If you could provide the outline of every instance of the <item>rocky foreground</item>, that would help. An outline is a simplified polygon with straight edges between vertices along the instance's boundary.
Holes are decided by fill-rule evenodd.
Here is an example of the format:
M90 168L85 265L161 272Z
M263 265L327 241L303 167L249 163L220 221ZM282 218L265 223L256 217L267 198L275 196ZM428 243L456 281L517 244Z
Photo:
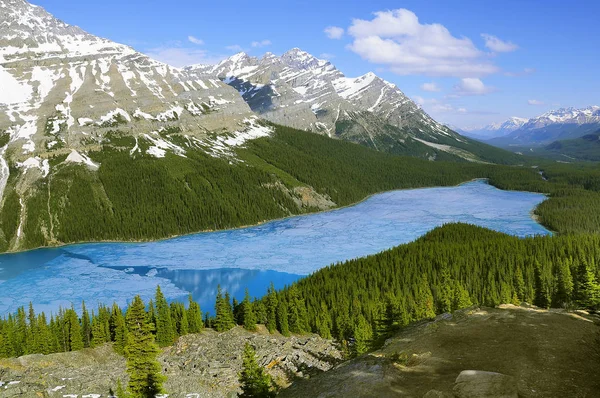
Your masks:
M164 350L159 359L168 380L165 385L170 397L200 398L205 397L236 397L239 390L238 375L242 367L242 354L245 343L250 342L256 349L258 363L265 367L281 387L287 387L293 379L308 377L330 369L343 358L332 342L313 335L286 338L280 335L271 335L260 325L257 333L249 333L239 326L223 334L208 330L200 334L184 336L175 345ZM0 397L52 397L93 398L108 397L111 388L115 391L119 377L125 383L125 360L114 352L109 344L102 347L75 352L47 355L32 355L10 360L0 360Z
M458 398L503 397L507 398L542 397L600 397L600 359L595 350L600 318L583 312L570 313L565 311L507 306L500 308L473 308L439 316L433 321L426 321L410 327L387 341L384 348L342 364L332 370L308 380L299 381L280 393L281 397L391 397Z
M208 397L235 397L239 391L237 376L241 368L241 353L247 340L256 347L258 362L265 367L282 389L279 396L286 398L333 397L423 397L427 398L532 397L598 397L600 389L600 357L595 349L600 317L586 313L510 306L498 308L472 308L438 316L435 320L422 322L409 327L387 341L382 349L342 363L342 356L333 343L313 335L287 337L271 335L262 327L255 333L250 333L239 327L221 334L211 330L181 338L176 345L163 351L160 360L168 380L165 386L171 397L193 398ZM16 359L0 360L0 397L49 397L94 398L108 397L110 389L115 388L119 377L125 382L125 361L108 346L71 353L27 356Z

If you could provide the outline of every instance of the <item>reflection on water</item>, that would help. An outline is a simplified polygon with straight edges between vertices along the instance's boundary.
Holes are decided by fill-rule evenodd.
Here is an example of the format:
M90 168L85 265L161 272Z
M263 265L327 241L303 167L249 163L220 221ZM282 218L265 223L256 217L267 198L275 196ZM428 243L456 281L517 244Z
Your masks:
M282 289L303 276L274 271L235 269L191 270L171 270L164 268L158 268L138 267L134 268L108 267L132 274L143 276L154 276L167 279L182 291L191 293L195 301L199 302L203 312L214 314L215 299L217 292L217 286L221 285L221 288L239 301L243 300L247 288L251 297L260 298L266 294L268 286L272 283L276 289ZM171 297L171 300L185 300L186 296Z

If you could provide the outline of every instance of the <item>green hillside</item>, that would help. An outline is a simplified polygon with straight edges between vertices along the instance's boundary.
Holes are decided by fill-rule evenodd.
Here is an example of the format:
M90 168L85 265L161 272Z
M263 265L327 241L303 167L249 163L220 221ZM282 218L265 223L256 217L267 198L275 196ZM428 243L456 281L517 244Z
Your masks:
M66 154L50 159L52 173L25 191L16 186L21 170L12 166L0 217L0 248L4 251L83 241L120 240L124 241L154 239L199 231L229 228L253 224L272 219L355 203L374 193L393 189L453 185L476 178L489 178L491 183L503 189L518 189L542 192L555 192L559 186L543 180L537 170L527 167L489 165L470 162L437 162L383 153L358 145L284 127L277 126L272 137L256 139L237 149L238 160L214 157L199 149L187 148L185 157L169 153L163 158L155 158L141 153L130 154L136 142L129 137L114 134L110 141L88 155L101 167L96 171L79 164L64 162ZM567 208L553 208L554 199L541 206L538 213L543 223L554 229L557 219L567 212ZM568 208L568 218L574 222L573 229L590 230L591 226L583 227L588 217ZM549 165L546 171L551 180L569 179L558 166ZM568 202L585 200L568 192L557 192L557 198L565 196ZM183 140L176 132L167 137L176 143ZM597 197L588 193L590 202Z

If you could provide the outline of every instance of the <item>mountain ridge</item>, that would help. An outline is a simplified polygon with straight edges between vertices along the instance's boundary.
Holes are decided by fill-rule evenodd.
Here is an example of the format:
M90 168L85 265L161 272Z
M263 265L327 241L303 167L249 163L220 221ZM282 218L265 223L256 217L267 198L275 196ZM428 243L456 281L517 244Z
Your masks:
M504 122L490 125L481 130L469 131L472 136L477 134L477 138L483 140L487 143L501 147L520 146L540 146L547 145L554 141L577 138L587 134L592 133L600 127L600 106L593 105L583 108L561 108L549 111L535 117L528 119L512 118ZM516 119L523 123L513 123L513 119ZM512 124L512 128L504 127Z
M235 88L253 111L263 118L272 122L358 143L379 150L397 154L417 156L430 159L453 159L473 161L491 161L483 155L491 149L462 136L446 126L437 122L395 85L370 72L357 77L347 77L329 61L320 59L296 47L279 56L269 52L260 57L253 57L244 52L238 53L214 65L195 65L184 68L188 72L219 79Z

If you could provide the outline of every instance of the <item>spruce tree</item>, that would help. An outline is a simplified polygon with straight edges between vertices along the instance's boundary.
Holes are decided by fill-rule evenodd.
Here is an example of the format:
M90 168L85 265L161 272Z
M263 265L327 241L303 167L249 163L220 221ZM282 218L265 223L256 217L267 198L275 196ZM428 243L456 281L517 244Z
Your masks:
M279 300L277 311L277 325L278 329L282 335L286 337L290 335L287 305L284 300Z
M198 303L194 301L191 294L188 297L187 322L188 320L189 333L198 333L202 331L203 327L202 312L200 307Z
M246 343L243 354L243 366L242 371L239 376L239 380L242 393L237 395L240 397L249 398L268 398L275 397L276 394L271 377L257 364L255 351L249 343Z
M87 309L84 301L82 301L82 313L81 324L82 338L85 349L91 346L92 332L90 317L89 313Z
M121 355L125 355L125 348L127 341L127 331L125 319L121 310L118 305L114 303L112 308L111 319L111 327L112 339L114 343L113 347L114 351Z
M254 311L252 302L250 300L248 289L245 289L245 296L242 302L243 324L245 329L251 331L255 331L257 327L256 324L256 316Z
M368 351L370 347L373 337L373 330L371 325L362 314L359 314L354 330L354 351L355 355L360 355Z
M68 309L66 312L66 317L68 326L69 346L69 351L75 351L83 349L84 347L81 325L77 314L74 309Z
M233 313L229 299L229 295L227 294L223 297L222 291L220 285L217 288L217 294L216 298L215 309L216 317L214 323L214 327L216 331L221 332L229 330L235 326L233 318Z
M266 302L266 315L267 321L266 326L270 333L274 333L277 329L277 317L278 301L277 294L272 281L267 293Z
M155 299L156 313L156 339L159 346L164 347L172 345L176 338L169 304L167 302L159 286L157 286Z
M316 315L316 323L317 333L323 338L328 339L332 339L331 330L331 319L329 311L324 301L321 301L320 311Z
M597 280L592 267L586 259L582 259L579 264L577 272L576 296L575 298L578 305L584 308L597 308L600 304L600 285Z
M153 398L158 394L163 393L162 383L165 381L165 377L160 373L160 365L157 360L159 349L154 339L153 330L152 326L148 321L144 303L140 297L136 296L127 311L126 318L127 332L127 344L125 348L126 364L129 377L128 391L133 398Z

